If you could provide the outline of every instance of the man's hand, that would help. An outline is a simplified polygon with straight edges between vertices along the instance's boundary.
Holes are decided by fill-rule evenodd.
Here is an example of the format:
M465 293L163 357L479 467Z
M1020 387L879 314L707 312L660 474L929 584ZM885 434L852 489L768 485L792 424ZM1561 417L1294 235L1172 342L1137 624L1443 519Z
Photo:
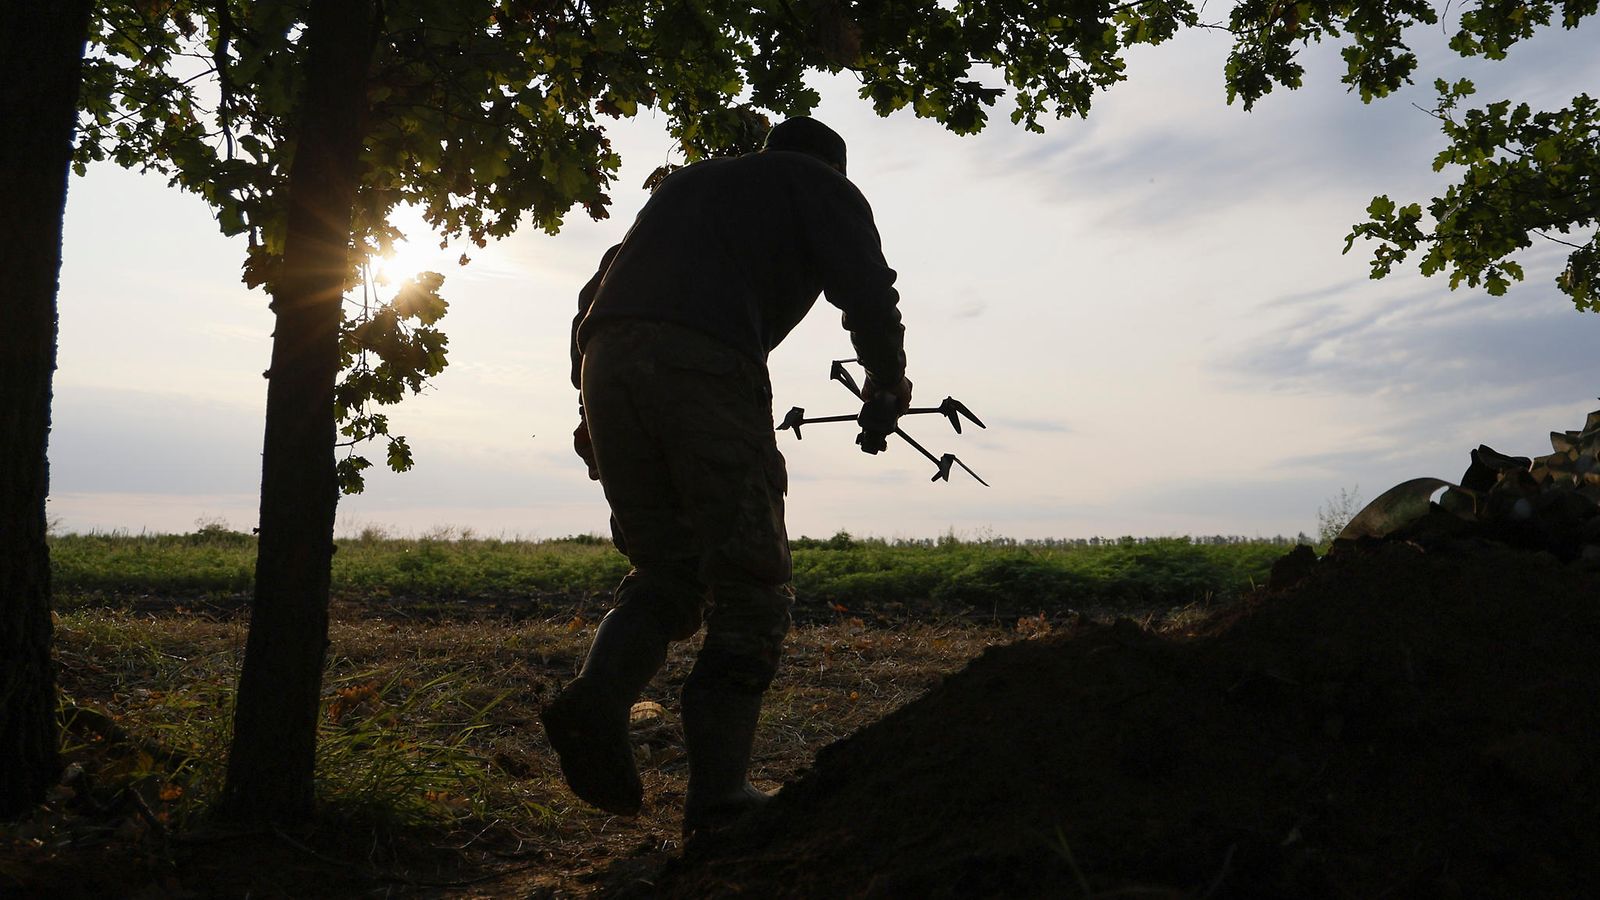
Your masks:
M910 408L912 396L912 382L903 375L898 384L888 388L876 384L870 375L867 375L863 389L863 399L868 402L874 401L879 395L887 393L894 395L896 399L895 412L896 417L902 415Z
M911 381L903 377L892 389L882 388L875 384L869 374L862 391L863 407L857 419L862 431L857 438L857 443L865 453L875 454L886 449L888 436L894 432L899 417L909 409L912 389Z
M586 420L580 418L580 422L573 432L574 449L578 456L586 463L590 480L599 480L599 473L594 453L592 440Z

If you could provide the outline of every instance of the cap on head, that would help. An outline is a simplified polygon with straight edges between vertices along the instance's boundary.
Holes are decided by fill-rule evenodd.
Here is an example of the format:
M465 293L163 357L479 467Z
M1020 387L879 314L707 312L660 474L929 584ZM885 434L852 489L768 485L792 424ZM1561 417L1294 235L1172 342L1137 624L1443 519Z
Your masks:
M846 146L843 138L830 128L819 121L807 116L798 116L784 121L773 127L768 134L763 149L802 152L821 159L844 173L846 166Z

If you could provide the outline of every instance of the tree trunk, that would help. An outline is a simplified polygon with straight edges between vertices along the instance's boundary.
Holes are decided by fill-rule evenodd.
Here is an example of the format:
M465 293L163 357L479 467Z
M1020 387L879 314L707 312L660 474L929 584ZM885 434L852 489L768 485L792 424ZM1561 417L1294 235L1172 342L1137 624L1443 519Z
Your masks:
M373 45L374 12L371 1L315 0L310 7L304 38L306 56L298 144L287 184L288 228L281 277L271 286L276 323L268 382L257 563L251 621L237 700L227 777L219 812L230 819L290 824L303 821L312 814L317 721L328 633L327 614L336 504L334 390L339 367L338 348L342 297L350 269L348 251L360 166L367 72Z
M0 21L8 23L0 40L0 122L7 123L0 151L0 317L0 543L0 819L14 818L40 803L59 774L54 667L51 655L50 573L45 503L48 492L47 450L57 331L56 307L64 211L90 5L86 0L37 4L20 0L0 0Z

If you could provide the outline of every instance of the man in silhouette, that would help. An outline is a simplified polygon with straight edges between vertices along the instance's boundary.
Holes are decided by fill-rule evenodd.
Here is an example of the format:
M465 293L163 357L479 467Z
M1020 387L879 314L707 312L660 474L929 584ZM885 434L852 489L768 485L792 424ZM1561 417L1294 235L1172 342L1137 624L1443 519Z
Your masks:
M705 640L683 690L682 711L690 767L683 828L686 836L720 827L769 799L746 779L763 694L776 673L781 643L790 625L791 563L782 510L787 476L774 434L766 356L803 319L821 292L839 309L867 375L864 398L903 412L910 402L898 300L868 203L847 177L843 138L814 119L799 117L773 127L761 153L699 162L667 176L581 293L573 330L573 380L582 395L575 445L610 502L614 541L634 566L616 590L614 607L601 623L580 674L540 714L571 790L586 802L616 814L633 815L642 805L642 787L628 737L629 709L663 663L669 642L688 639L705 624Z

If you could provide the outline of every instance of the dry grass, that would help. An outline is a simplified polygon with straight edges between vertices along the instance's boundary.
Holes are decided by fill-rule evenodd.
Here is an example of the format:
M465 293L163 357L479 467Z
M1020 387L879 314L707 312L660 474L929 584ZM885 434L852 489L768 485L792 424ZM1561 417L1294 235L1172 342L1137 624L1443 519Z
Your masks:
M57 636L68 757L79 773L34 820L0 831L0 888L73 879L88 865L184 891L202 884L215 896L290 896L314 884L322 894L449 891L451 896L576 896L592 892L615 862L613 876L650 865L679 850L679 819L687 772L676 698L697 646L679 645L643 698L661 704L666 712L638 724L635 736L649 798L641 816L628 821L590 810L568 794L536 719L540 706L575 672L593 634L593 622L487 621L441 623L378 617L353 606L335 606L322 725L319 792L329 813L318 829L219 855L203 815L223 776L232 690L245 638L244 620L173 611L157 614L81 609L58 617ZM924 623L886 631L849 618L837 624L794 629L783 669L769 694L753 762L753 779L775 789L808 766L817 750L913 699L989 645L1018 638L1016 630ZM1021 624L1023 633L1049 628L1043 621Z

